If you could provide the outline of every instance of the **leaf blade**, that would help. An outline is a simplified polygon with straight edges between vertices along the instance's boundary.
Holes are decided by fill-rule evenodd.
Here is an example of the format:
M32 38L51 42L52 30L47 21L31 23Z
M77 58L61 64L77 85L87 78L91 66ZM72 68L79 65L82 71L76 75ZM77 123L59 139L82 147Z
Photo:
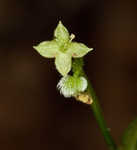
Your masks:
M122 150L137 150L137 119L134 120L134 121L130 123L130 124L126 130L123 136L122 143Z

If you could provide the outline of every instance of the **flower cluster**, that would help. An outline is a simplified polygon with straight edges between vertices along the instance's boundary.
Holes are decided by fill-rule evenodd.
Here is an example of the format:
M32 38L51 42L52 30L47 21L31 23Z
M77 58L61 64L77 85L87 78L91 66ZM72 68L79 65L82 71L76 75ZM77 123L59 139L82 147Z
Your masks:
M85 91L87 87L87 80L82 76L77 75L77 77L72 76L68 75L72 68L72 58L77 59L75 58L80 58L82 57L92 50L93 50L93 48L89 48L85 45L81 43L71 41L75 38L75 35L73 34L70 35L68 31L61 21L59 21L59 23L56 28L54 32L54 39L50 41L46 41L42 42L36 46L34 46L34 47L41 56L48 58L55 58L55 65L58 72L63 76L59 82L57 86L60 91L65 97L69 97L74 96L81 92Z

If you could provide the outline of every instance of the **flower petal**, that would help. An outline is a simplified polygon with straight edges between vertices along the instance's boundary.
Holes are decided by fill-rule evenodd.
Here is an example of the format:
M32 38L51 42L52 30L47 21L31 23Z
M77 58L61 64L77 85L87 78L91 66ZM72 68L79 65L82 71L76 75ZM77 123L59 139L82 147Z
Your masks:
M62 23L60 20L59 23L54 32L54 35L56 39L60 45L64 45L67 41L68 43L70 36L69 38L69 33L67 29Z
M66 76L71 69L71 62L72 64L71 56L67 54L63 53L59 53L56 58L55 61L56 68L62 76Z
M55 55L57 55L59 51L59 47L56 41L52 40L54 41L46 41L42 42L37 46L32 47L37 50L37 51L41 56L49 58L53 58L57 56Z
M85 45L81 43L73 42L71 43L70 44L67 50L67 53L71 55L72 57L77 58L83 57L85 55L92 50L93 50L93 48L89 48Z

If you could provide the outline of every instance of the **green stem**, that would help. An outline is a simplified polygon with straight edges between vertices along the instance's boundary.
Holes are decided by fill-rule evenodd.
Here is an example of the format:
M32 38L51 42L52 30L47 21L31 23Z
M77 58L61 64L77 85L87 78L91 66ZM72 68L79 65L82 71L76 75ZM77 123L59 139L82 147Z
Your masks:
M106 142L110 150L116 150L117 148L117 147L111 135L110 134L109 130L106 125L106 123L103 116L100 105L99 104L98 99L94 91L90 82L83 69L83 58L77 58L79 59L74 59L73 63L72 68L74 74L78 74L76 73L78 72L79 77L80 75L85 77L88 81L88 86L87 91L88 93L91 97L93 101L93 104L92 102L91 107L93 111L95 117L97 121L98 125L100 128Z
M95 117L99 127L100 127L101 131L108 146L110 150L116 150L117 148L117 147L111 135L110 134L109 130L106 125L106 123L103 116L100 105L99 104L98 99L95 93L89 80L87 79L88 81L88 87L87 91L91 96L93 100L93 104L92 102L91 107L93 111ZM87 77L84 72L84 76L87 78Z

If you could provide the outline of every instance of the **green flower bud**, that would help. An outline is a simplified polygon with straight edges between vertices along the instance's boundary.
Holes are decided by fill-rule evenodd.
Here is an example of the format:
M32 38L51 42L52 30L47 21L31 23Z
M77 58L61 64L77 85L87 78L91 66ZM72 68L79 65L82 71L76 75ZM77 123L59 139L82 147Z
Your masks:
M64 77L62 77L57 86L57 87L60 91L61 94L65 96L63 97L70 97L78 95L80 92L84 92L86 90L87 86L87 80L83 77L75 77L68 75Z

